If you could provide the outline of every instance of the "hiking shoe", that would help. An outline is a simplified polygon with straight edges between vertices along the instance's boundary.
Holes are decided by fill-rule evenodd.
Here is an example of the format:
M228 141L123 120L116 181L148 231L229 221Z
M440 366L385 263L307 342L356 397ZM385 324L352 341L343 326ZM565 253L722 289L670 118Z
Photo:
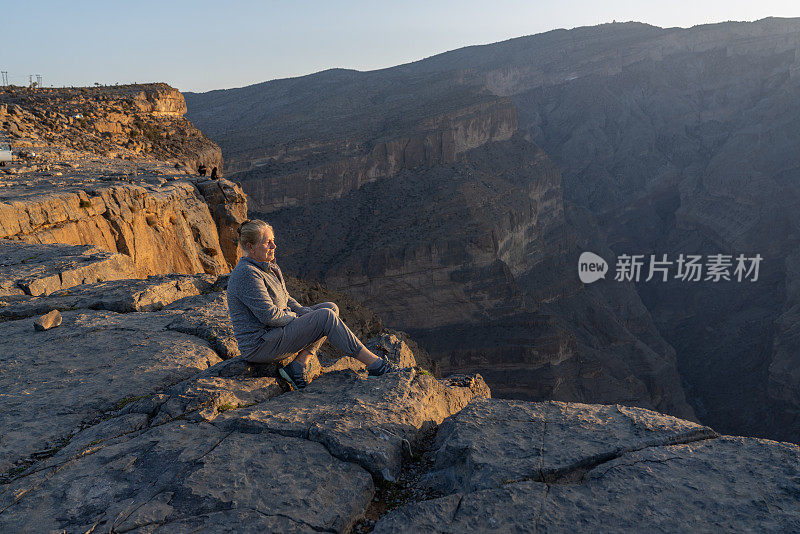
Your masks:
M368 368L368 376L381 376L387 373L391 373L410 370L413 368L409 367L401 367L396 364L389 361L385 359L382 359L382 364L375 369Z
M279 369L278 373L290 386L291 390L304 389L308 384L305 378L304 369L298 365L294 365L295 362L292 362L287 365Z

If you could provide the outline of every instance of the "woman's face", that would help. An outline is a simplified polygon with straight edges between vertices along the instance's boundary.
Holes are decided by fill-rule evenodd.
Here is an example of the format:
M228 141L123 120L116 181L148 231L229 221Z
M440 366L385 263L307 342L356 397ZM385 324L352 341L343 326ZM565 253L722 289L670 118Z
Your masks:
M274 233L268 228L262 232L261 240L253 244L248 243L247 248L249 257L257 261L268 262L274 260L276 247Z

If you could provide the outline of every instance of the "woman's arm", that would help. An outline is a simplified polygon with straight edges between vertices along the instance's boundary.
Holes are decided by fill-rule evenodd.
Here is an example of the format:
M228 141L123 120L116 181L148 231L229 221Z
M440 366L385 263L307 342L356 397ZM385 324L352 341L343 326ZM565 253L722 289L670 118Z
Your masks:
M288 305L292 311L296 313L299 316L303 315L308 312L312 311L310 307L306 307L302 306L299 302L289 295L288 298ZM288 290L287 293L288 296Z

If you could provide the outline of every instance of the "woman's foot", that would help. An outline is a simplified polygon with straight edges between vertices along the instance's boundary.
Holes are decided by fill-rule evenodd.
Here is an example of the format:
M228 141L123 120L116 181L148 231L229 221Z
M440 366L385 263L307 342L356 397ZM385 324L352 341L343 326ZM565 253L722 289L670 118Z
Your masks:
M381 376L387 373L390 373L411 370L411 367L401 367L384 359L379 359L371 365L367 367L368 375L371 376Z
M303 389L309 384L305 377L305 367L296 360L295 360L285 366L280 368L278 372L281 377L288 382L292 390Z

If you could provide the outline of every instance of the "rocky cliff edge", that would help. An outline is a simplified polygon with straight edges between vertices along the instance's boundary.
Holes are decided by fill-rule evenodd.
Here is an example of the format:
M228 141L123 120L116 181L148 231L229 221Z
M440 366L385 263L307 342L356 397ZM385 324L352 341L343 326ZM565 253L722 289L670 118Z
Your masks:
M163 83L133 86L37 90L9 88L0 89L0 121L15 153L14 161L0 169L0 237L33 244L53 244L88 245L129 257L125 278L171 273L228 273L238 260L235 242L236 230L247 215L246 197L238 185L221 177L221 151L182 117L187 109L181 93ZM197 164L206 164L208 178L197 174ZM217 177L210 179L212 167L218 167Z
M800 529L800 446L765 440L719 436L707 427L640 408L562 403L494 400L480 375L438 379L421 368L368 379L359 363L325 349L311 368L316 378L306 390L289 392L274 378L275 366L248 366L239 356L227 316L224 275L171 275L79 285L40 296L8 295L0 303L0 363L4 410L0 412L0 530L23 532L59 531L162 532L207 531L376 532L605 531L753 530L782 532ZM402 334L383 331L379 319L347 298L292 279L292 291L302 299L339 301L343 317L374 350L405 366L425 358ZM33 329L34 316L52 308L62 311L62 325L42 332Z

